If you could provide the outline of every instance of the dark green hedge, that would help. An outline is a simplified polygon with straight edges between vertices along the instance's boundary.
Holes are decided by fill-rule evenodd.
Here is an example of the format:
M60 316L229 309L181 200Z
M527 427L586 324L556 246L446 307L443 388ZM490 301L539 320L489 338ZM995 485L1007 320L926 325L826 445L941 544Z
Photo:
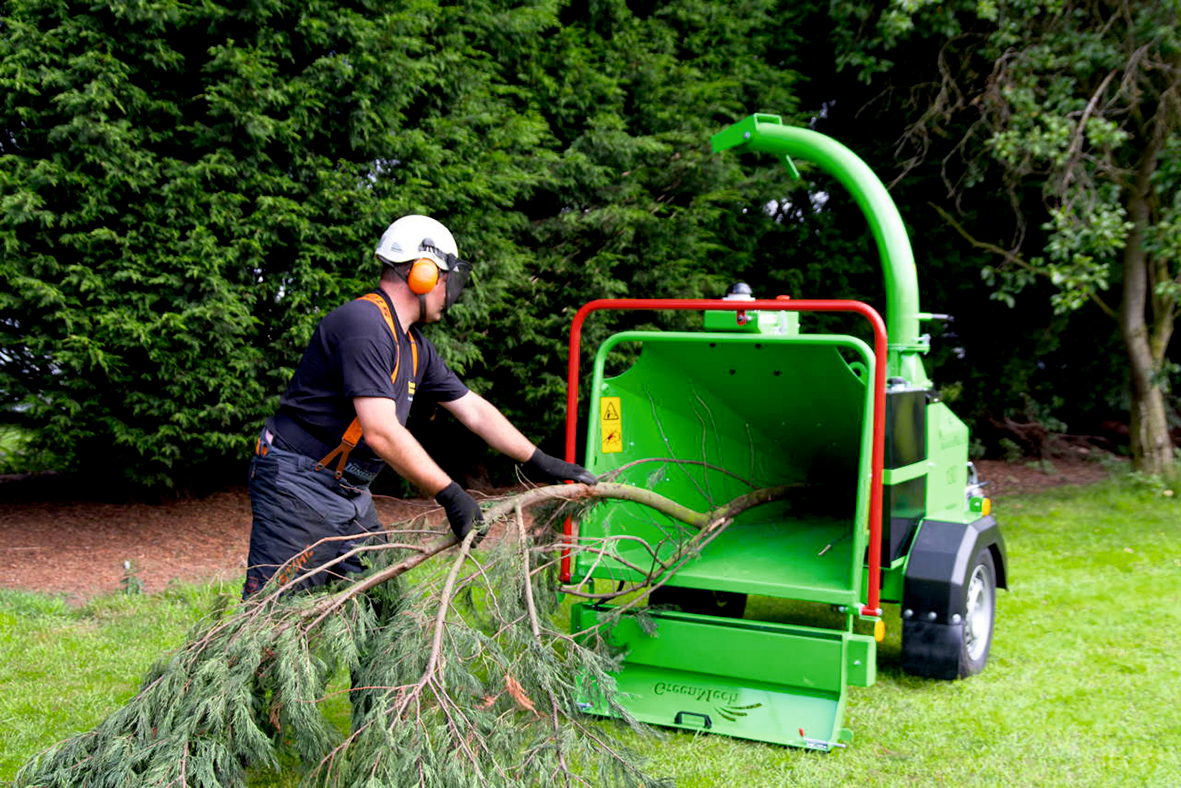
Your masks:
M184 3L166 0L98 4L15 0L5 3L0 31L0 395L6 415L35 429L39 462L155 487L177 485L242 461L257 425L271 409L318 317L373 284L372 247L387 222L407 212L429 212L448 222L477 267L472 294L434 339L456 368L540 440L556 433L561 398L564 336L572 310L589 298L613 295L704 295L723 287L736 255L733 214L760 197L736 162L708 154L708 134L751 110L793 111L787 15L770 1L731 10L709 2L671 3L632 12L624 2L324 2Z

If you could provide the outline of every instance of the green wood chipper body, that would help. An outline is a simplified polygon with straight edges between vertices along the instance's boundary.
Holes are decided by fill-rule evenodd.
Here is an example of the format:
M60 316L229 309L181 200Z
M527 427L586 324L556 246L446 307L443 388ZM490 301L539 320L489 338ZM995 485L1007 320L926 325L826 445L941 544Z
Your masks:
M572 632L601 632L625 654L615 696L634 717L650 723L825 750L852 738L843 721L849 686L870 686L876 679L876 640L855 622L874 621L880 638L881 600L904 602L909 559L922 529L943 539L920 559L933 592L914 579L911 595L932 597L919 613L924 641L953 625L965 581L944 577L981 545L996 545L996 575L1003 573L1003 545L991 519L981 516L982 498L967 496L967 430L941 403L933 402L919 356L927 347L919 325L913 259L896 210L877 178L850 152L820 134L782 126L774 116L753 116L714 137L715 151L737 146L778 154L794 173L789 155L812 160L837 175L862 203L879 244L887 277L887 320L857 302L784 300L600 301L582 307L572 331L567 459L573 460L581 322L598 309L701 309L701 332L629 331L612 336L597 349L589 401L585 463L592 472L647 489L703 513L759 488L786 487L779 499L744 511L691 558L658 578L664 584L646 611L581 601L573 607ZM596 506L581 518L570 538L578 543L562 568L566 580L602 590L645 580L657 560L667 562L693 529L640 503L612 502ZM837 625L786 623L709 605L754 596L838 610ZM853 336L801 331L811 311L859 312L874 329L874 347ZM593 687L584 685L583 706L591 713L608 714ZM964 547L961 531L975 534Z

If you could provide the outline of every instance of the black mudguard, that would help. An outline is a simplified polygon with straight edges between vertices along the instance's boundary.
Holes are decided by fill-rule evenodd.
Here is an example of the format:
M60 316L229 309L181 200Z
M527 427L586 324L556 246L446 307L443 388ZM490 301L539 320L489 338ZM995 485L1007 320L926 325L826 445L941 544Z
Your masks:
M953 679L958 676L962 626L953 616L964 616L964 588L970 564L981 548L988 548L992 554L998 588L1008 588L1008 562L1003 537L995 518L987 516L968 524L926 520L921 526L911 549L904 582L902 606L903 641L903 669L907 672L934 678Z

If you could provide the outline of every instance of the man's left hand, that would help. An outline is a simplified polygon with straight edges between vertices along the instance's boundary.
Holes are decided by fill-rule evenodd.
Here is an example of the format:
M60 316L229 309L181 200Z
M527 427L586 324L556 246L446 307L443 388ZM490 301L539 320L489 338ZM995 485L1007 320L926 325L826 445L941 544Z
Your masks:
M586 469L579 465L563 461L544 453L540 449L536 449L533 455L523 466L524 475L531 480L553 483L569 481L593 485L597 483L597 478Z

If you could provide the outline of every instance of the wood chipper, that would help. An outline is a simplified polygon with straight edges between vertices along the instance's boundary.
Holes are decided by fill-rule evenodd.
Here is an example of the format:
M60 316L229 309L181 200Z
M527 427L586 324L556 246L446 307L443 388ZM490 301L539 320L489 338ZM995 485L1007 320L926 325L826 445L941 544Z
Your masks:
M921 363L930 343L919 323L941 317L919 311L915 263L901 217L882 183L854 153L823 134L783 125L777 116L753 115L712 137L714 152L732 149L775 154L797 178L791 156L812 161L849 189L867 217L884 265L887 309L885 319L865 303L835 300L755 299L743 285L718 300L630 299L593 301L580 309L571 328L566 460L575 461L580 343L582 323L596 310L700 310L703 331L627 331L610 336L595 352L584 463L592 472L652 490L700 513L760 488L781 487L786 494L738 515L685 561L671 563L645 609L584 600L572 606L572 632L600 630L624 655L616 680L616 700L642 722L827 751L853 738L843 721L848 685L869 686L875 682L877 643L883 637L882 602L901 604L903 669L919 676L954 680L983 670L992 638L997 587L1007 587L1007 557L1001 534L968 459L968 429L939 398ZM609 502L592 509L567 531L572 549L563 561L563 580L588 588L640 582L685 541L685 525L636 502ZM807 314L815 312L850 312L872 328L873 346L852 335L807 333ZM798 623L758 614L777 605L824 609L830 624ZM585 681L582 707L590 713L611 713ZM608 377L612 355L636 360L626 370ZM791 601L748 606L754 598Z

